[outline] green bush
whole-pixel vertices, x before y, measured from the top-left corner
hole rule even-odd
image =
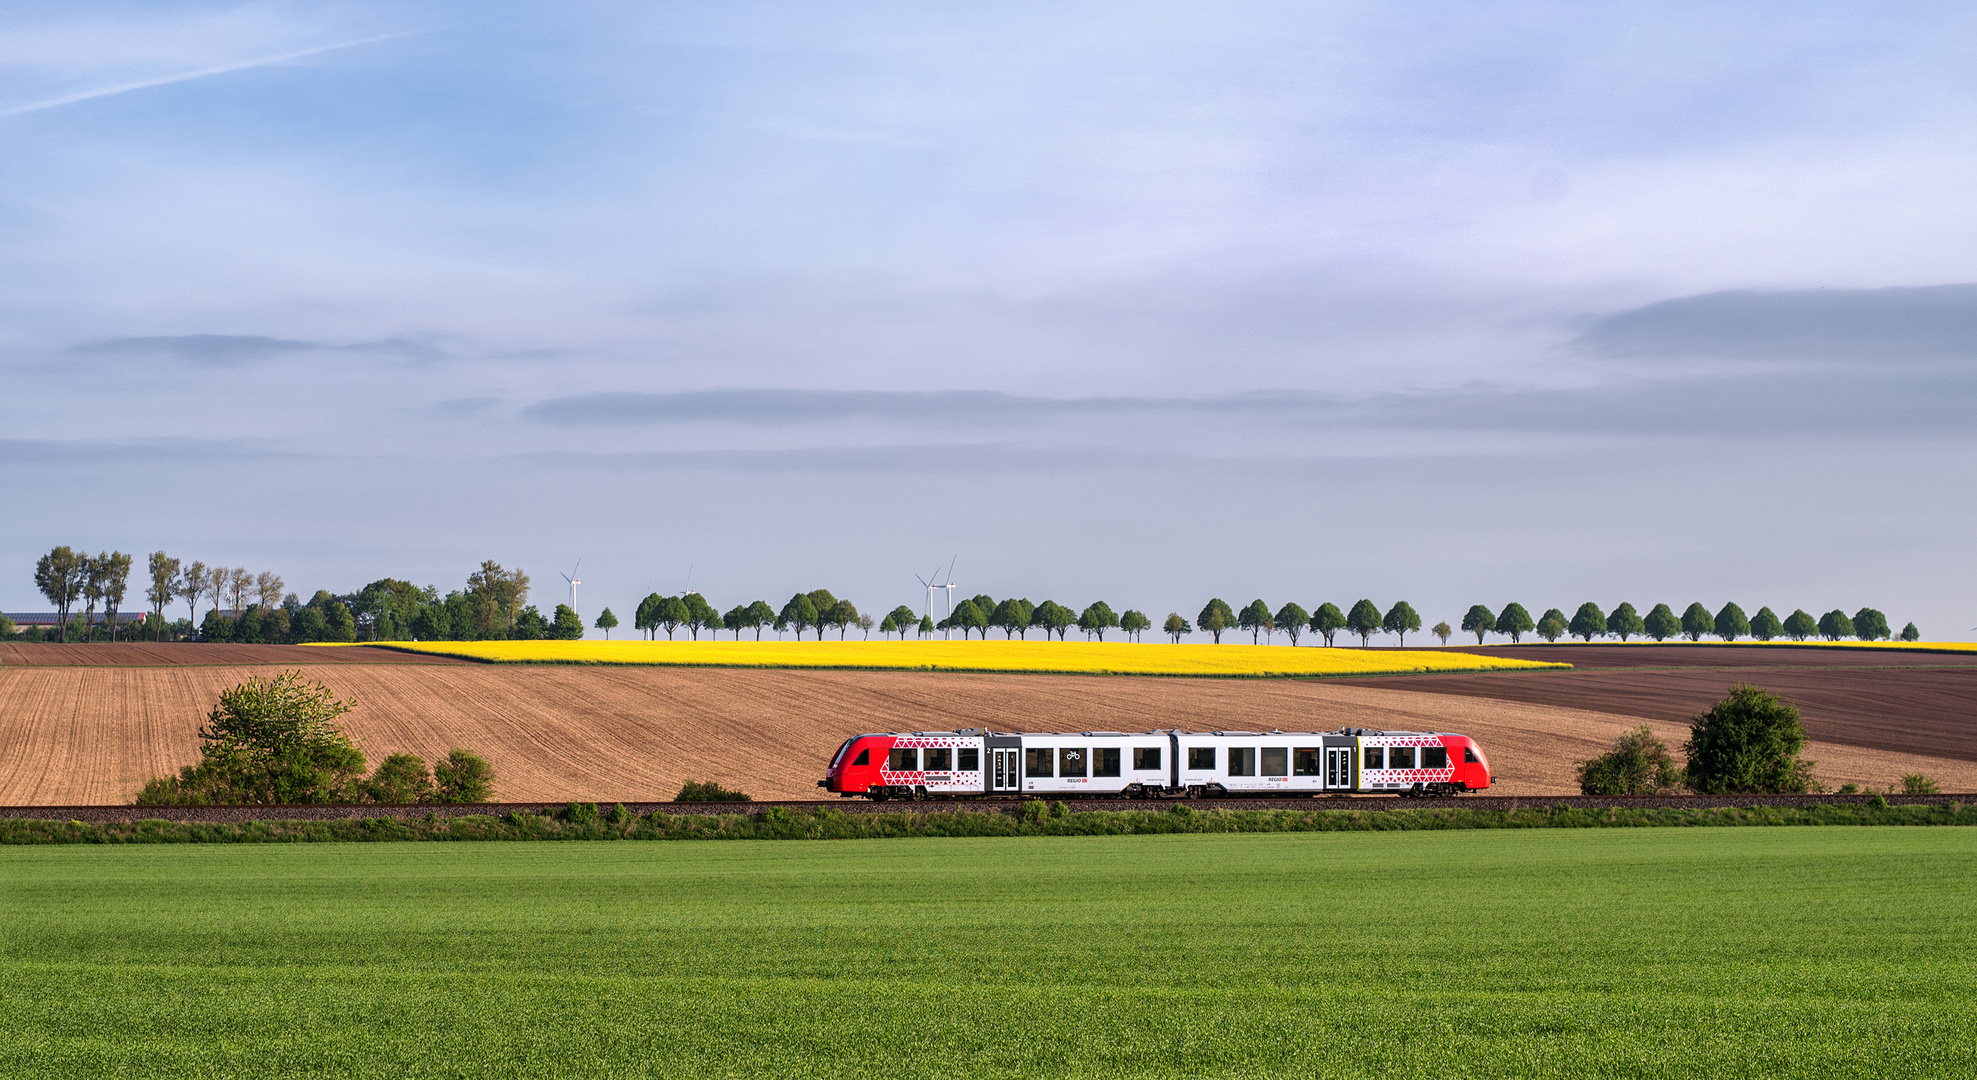
[[[1805,793],[1817,786],[1810,770],[1814,763],[1799,759],[1805,738],[1798,708],[1753,685],[1737,684],[1726,698],[1695,719],[1685,750],[1688,756],[1687,777],[1690,788],[1705,794],[1746,793]]]
[[[256,676],[221,693],[218,703],[199,732],[201,759],[197,765],[184,767],[177,777],[159,778],[147,783],[137,799],[139,805],[294,804],[356,802],[363,796],[364,755],[332,722],[352,708],[355,702],[338,699],[320,682],[304,682],[299,670],[267,678]]]
[[[573,801],[568,803],[559,816],[563,820],[573,824],[596,824],[600,819],[599,811],[596,803],[579,802]]]
[[[471,750],[456,748],[451,750],[446,758],[433,765],[435,788],[432,798],[437,803],[462,804],[487,802],[492,798],[494,773],[490,764]]]
[[[1049,810],[1047,803],[1041,800],[1026,800],[1020,808],[1020,818],[1027,822],[1038,822],[1048,816]]]
[[[623,803],[617,803],[605,818],[612,825],[624,825],[631,822],[633,815]]]
[[[1910,795],[1926,795],[1939,793],[1939,788],[1932,779],[1923,774],[1913,773],[1902,776],[1901,782],[1902,793]]]
[[[1051,816],[1055,818],[1063,818],[1068,817],[1070,812],[1066,803],[1060,800],[1051,805]]]
[[[1583,794],[1591,796],[1647,795],[1674,790],[1684,785],[1684,778],[1667,746],[1655,736],[1649,725],[1642,725],[1618,737],[1613,750],[1596,758],[1577,763],[1577,777]]]
[[[688,780],[679,791],[674,801],[695,803],[716,802],[745,802],[752,801],[748,795],[742,792],[725,788],[716,783],[693,780]]]
[[[433,791],[431,776],[423,759],[407,752],[387,756],[376,768],[363,786],[370,798],[377,803],[392,804],[426,803],[432,801]]]

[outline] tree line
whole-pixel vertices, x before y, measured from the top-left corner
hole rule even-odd
[[[1764,642],[1786,637],[1799,642],[1816,637],[1832,642],[1852,637],[1864,641],[1887,640],[1895,636],[1904,641],[1920,641],[1919,629],[1910,621],[1896,636],[1882,611],[1865,606],[1851,616],[1837,608],[1816,619],[1801,608],[1781,620],[1768,605],[1749,618],[1736,603],[1729,603],[1713,614],[1699,602],[1691,603],[1678,618],[1668,604],[1656,604],[1644,618],[1631,603],[1620,603],[1610,615],[1591,601],[1582,604],[1570,618],[1557,608],[1547,610],[1535,623],[1521,605],[1512,602],[1499,614],[1480,604],[1472,606],[1462,619],[1461,630],[1475,634],[1479,646],[1489,632],[1508,637],[1515,643],[1532,631],[1549,643],[1570,635],[1587,642],[1610,635],[1624,642],[1635,636],[1659,641],[1685,637],[1693,643],[1711,635],[1729,643],[1745,637]]]
[[[799,640],[808,631],[819,640],[834,629],[843,641],[854,627],[867,639],[874,628],[884,636],[917,634],[923,638],[937,632],[977,633],[984,639],[990,629],[1001,629],[1007,638],[1025,638],[1032,629],[1061,639],[1074,627],[1101,641],[1108,631],[1117,630],[1136,639],[1152,623],[1136,609],[1118,613],[1101,600],[1076,611],[1048,599],[1040,604],[1021,598],[998,600],[985,594],[963,600],[938,622],[901,604],[877,619],[825,589],[795,594],[778,609],[762,599],[738,605],[721,614],[697,592],[668,598],[652,593],[638,604],[633,626],[653,639],[663,630],[670,641],[683,629],[696,641],[700,632],[732,631],[736,640],[751,630],[758,641],[764,629],[773,628],[777,633],[794,632]],[[593,624],[608,635],[620,622],[607,606]]]

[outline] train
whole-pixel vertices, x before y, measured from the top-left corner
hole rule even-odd
[[[842,797],[894,800],[1099,797],[1120,798],[1176,798],[1382,794],[1419,797],[1458,795],[1491,787],[1489,759],[1475,740],[1460,734],[1342,728],[1331,732],[1190,731],[1002,733],[981,729],[862,734],[842,742],[817,786]]]

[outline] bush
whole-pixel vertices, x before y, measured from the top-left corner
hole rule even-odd
[[[1026,800],[1020,808],[1020,817],[1027,822],[1035,822],[1043,820],[1048,814],[1049,810],[1048,806],[1043,800]]]
[[[598,808],[595,803],[578,802],[573,801],[568,803],[558,816],[563,820],[573,824],[596,824],[600,819]]]
[[[300,671],[289,671],[270,678],[253,677],[223,692],[200,732],[201,762],[182,769],[178,777],[159,778],[148,783],[138,797],[138,805],[301,804],[357,801],[364,794],[360,780],[365,764],[363,754],[333,723],[355,705],[339,698],[320,682],[304,682]]]
[[[398,804],[426,803],[432,801],[433,789],[431,777],[423,758],[407,753],[389,755],[376,768],[364,787],[371,800],[379,803]]]
[[[612,825],[625,825],[631,822],[633,815],[623,803],[617,803],[605,818]]]
[[[716,783],[693,780],[688,780],[681,788],[675,798],[676,802],[702,803],[709,802],[746,802],[751,801],[750,797],[742,792],[725,788]]]
[[[1705,794],[1746,793],[1804,793],[1816,787],[1810,763],[1797,757],[1806,741],[1798,708],[1753,685],[1737,684],[1726,698],[1695,719],[1685,750],[1688,756],[1687,778],[1690,788]]]
[[[490,764],[471,750],[455,748],[441,761],[435,763],[433,767],[435,786],[432,801],[439,803],[460,804],[488,802],[492,798],[494,773]]]
[[[1670,791],[1683,786],[1684,779],[1665,743],[1658,739],[1648,725],[1642,725],[1618,737],[1613,750],[1602,756],[1577,763],[1577,776],[1583,794],[1591,796],[1646,795]]]
[[[1901,793],[1909,795],[1926,795],[1939,793],[1938,787],[1927,775],[1916,773],[1903,775],[1901,782]]]

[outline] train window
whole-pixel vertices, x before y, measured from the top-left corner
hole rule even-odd
[[[1091,757],[1092,773],[1093,777],[1121,777],[1121,752],[1119,748],[1112,748],[1093,748]]]
[[[1255,776],[1255,760],[1256,752],[1254,748],[1240,747],[1230,747],[1228,759],[1228,776]]]
[[[1058,776],[1062,778],[1086,776],[1086,761],[1084,748],[1066,747],[1058,749]]]
[[[1481,763],[1473,747],[1465,746],[1463,752],[1463,759],[1466,763],[1477,764]]]
[[[952,771],[952,751],[947,748],[930,748],[925,753],[925,770],[931,772],[943,772]]]
[[[889,751],[887,769],[894,772],[907,772],[918,771],[918,762],[919,750],[914,748],[896,748]]]
[[[1135,747],[1133,753],[1133,768],[1138,771],[1157,770],[1162,769],[1162,749],[1158,747]]]
[[[1413,747],[1390,747],[1388,751],[1388,767],[1396,769],[1411,769],[1415,767],[1415,752]]]
[[[1261,750],[1261,771],[1264,776],[1284,776],[1288,774],[1288,748],[1278,747],[1266,747]]]
[[[1049,748],[1032,748],[1025,751],[1025,776],[1032,778],[1048,778],[1053,776],[1053,750]]]
[[[1321,776],[1321,750],[1317,748],[1296,748],[1293,752],[1293,774],[1300,776]]]
[[[1189,747],[1188,752],[1188,769],[1193,770],[1213,771],[1216,767],[1216,747]]]
[[[1363,752],[1364,768],[1369,769],[1381,769],[1386,767],[1384,758],[1385,748],[1381,747],[1366,747]]]
[[[980,767],[979,762],[979,751],[974,748],[964,748],[959,751],[959,771],[978,771]]]
[[[844,742],[834,756],[831,762],[832,767],[839,765],[846,753],[856,741],[856,739],[849,739]]]
[[[1448,767],[1448,755],[1445,747],[1430,747],[1422,749],[1422,768],[1429,769],[1442,769]]]
[[[868,766],[870,763],[870,748],[866,748],[859,753],[852,763],[852,766]]]

